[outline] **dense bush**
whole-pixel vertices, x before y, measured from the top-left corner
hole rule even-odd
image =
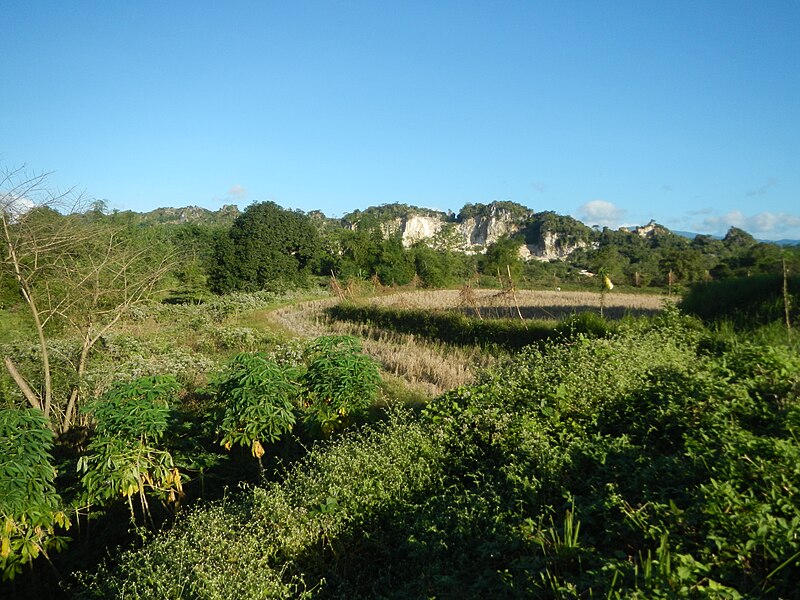
[[[546,598],[797,597],[796,582],[800,576],[800,450],[796,442],[800,427],[800,357],[791,350],[739,342],[711,353],[696,327],[671,311],[651,324],[603,338],[574,337],[571,342],[527,350],[476,385],[455,390],[430,403],[422,420],[397,415],[375,430],[351,431],[331,446],[317,448],[280,483],[246,493],[191,515],[186,523],[138,550],[121,555],[116,567],[85,579],[81,597],[204,598],[325,597],[541,597]]]
[[[226,235],[219,238],[215,251],[209,281],[212,290],[221,293],[238,290],[253,291],[278,288],[287,284],[302,283],[319,248],[318,231],[307,215],[297,211],[286,210],[271,201],[249,205],[242,214],[236,218]]]
[[[783,290],[784,280],[781,275],[755,275],[751,277],[741,277],[701,283],[692,286],[681,302],[682,310],[708,321],[726,319],[751,328],[777,320],[785,320],[785,308]],[[800,277],[794,276],[786,280],[791,321],[796,321],[800,314]]]
[[[21,572],[24,566],[30,563],[41,554],[62,550],[66,545],[66,540],[59,531],[70,526],[70,521],[55,488],[54,482],[56,473],[50,453],[54,437],[42,412],[36,409],[0,409],[0,526],[0,574],[2,581],[12,579]]]
[[[304,397],[306,421],[326,435],[343,428],[352,422],[354,418],[366,412],[374,402],[380,381],[380,375],[377,364],[368,356],[362,353],[360,340],[349,336],[323,336],[311,343],[307,352],[307,369],[300,379]]]
[[[78,462],[78,468],[82,475],[82,502],[85,506],[109,504],[121,497],[127,500],[132,521],[136,519],[132,498],[138,498],[143,519],[152,523],[147,495],[151,495],[165,502],[175,502],[182,491],[181,475],[169,451],[164,448],[164,438],[170,424],[171,404],[175,401],[179,386],[174,377],[168,376],[141,377],[128,383],[118,383],[101,397],[88,404],[84,410],[95,421],[95,431],[85,454]]]
[[[265,450],[262,443],[274,443],[292,429],[296,419],[294,402],[298,392],[293,380],[296,376],[293,369],[280,366],[262,353],[242,353],[233,358],[221,375],[216,385],[218,399],[226,407],[220,428],[222,435],[221,443],[230,450],[233,445],[249,447],[254,457],[261,463]]]

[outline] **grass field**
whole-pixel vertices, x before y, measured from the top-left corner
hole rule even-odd
[[[363,323],[336,322],[327,318],[324,311],[338,301],[334,298],[327,298],[260,312],[251,318],[251,323],[274,330],[281,330],[288,334],[307,338],[334,333],[362,337],[365,352],[380,362],[385,372],[400,378],[415,391],[432,397],[459,386],[473,383],[478,372],[509,358],[499,350],[493,353],[477,348],[460,347],[428,341],[419,337],[379,328]],[[471,290],[470,295],[461,290],[436,290],[394,292],[360,298],[359,301],[385,307],[436,310],[458,310],[468,315],[484,318],[518,318],[520,312],[525,319],[558,320],[585,311],[600,312],[601,298],[599,293],[566,291],[518,291],[512,294],[495,290]],[[664,296],[612,293],[606,293],[602,301],[605,318],[617,319],[626,315],[647,317],[662,310]]]
[[[652,316],[662,309],[665,297],[658,295],[628,294],[609,292],[601,297],[600,293],[576,291],[535,290],[507,291],[471,289],[462,290],[444,290],[404,292],[373,297],[369,301],[378,305],[399,308],[412,308],[438,310],[457,309],[472,315],[480,314],[484,318],[517,318],[520,312],[525,319],[549,319],[558,320],[576,313],[588,311],[599,311],[602,303],[605,318],[617,319],[626,315],[637,316]]]

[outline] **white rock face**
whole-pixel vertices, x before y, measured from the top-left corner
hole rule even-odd
[[[486,217],[482,216],[475,218],[469,218],[457,225],[457,230],[462,243],[462,250],[469,253],[485,253],[487,246],[497,242],[503,235],[512,235],[520,231],[521,225],[514,223],[510,214],[503,210]]]
[[[653,236],[657,231],[660,227],[653,219],[647,225],[641,226],[634,229],[635,233],[644,238],[648,238]]]
[[[564,259],[577,249],[587,247],[588,243],[581,241],[576,242],[573,244],[566,244],[560,243],[560,237],[558,233],[549,231],[545,231],[538,243],[534,244],[523,245],[519,251],[520,257],[525,261],[534,259],[543,261],[560,260]]]
[[[411,214],[405,217],[399,217],[382,223],[381,229],[384,236],[401,234],[403,247],[410,247],[421,241],[433,246],[435,238],[447,227],[445,237],[447,241],[440,239],[434,244],[438,246],[444,242],[449,249],[471,254],[485,253],[488,246],[496,242],[504,236],[512,236],[522,231],[523,223],[514,220],[509,211],[492,207],[490,214],[469,218],[455,224],[444,216],[415,215]],[[566,243],[557,232],[545,231],[536,243],[521,246],[519,252],[521,259],[547,261],[564,259],[577,249],[587,247],[587,242]]]
[[[429,239],[435,236],[442,228],[444,224],[442,220],[434,217],[418,216],[415,215],[410,217],[401,225],[402,229],[402,243],[404,247],[409,247],[419,241]]]

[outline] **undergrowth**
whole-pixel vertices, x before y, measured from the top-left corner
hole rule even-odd
[[[670,310],[650,324],[634,323],[605,338],[576,337],[524,351],[471,386],[461,387],[435,399],[421,413],[395,412],[383,423],[347,432],[332,442],[317,445],[277,483],[232,493],[224,501],[192,511],[170,531],[120,555],[104,569],[79,576],[72,585],[76,598],[265,598],[270,597],[381,598],[666,598],[689,597],[742,598],[794,598],[800,576],[800,407],[800,355],[789,346],[766,346],[742,339],[736,344],[710,343],[708,334],[694,322]]]

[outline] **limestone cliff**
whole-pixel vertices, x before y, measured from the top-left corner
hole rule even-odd
[[[343,220],[346,227],[379,226],[383,236],[399,235],[405,248],[421,242],[438,249],[448,249],[472,254],[485,253],[488,247],[505,236],[523,238],[525,242],[520,249],[520,256],[525,260],[563,260],[578,248],[586,248],[590,243],[592,230],[570,217],[563,217],[551,212],[536,213],[524,206],[510,202],[494,202],[487,205],[479,204],[468,204],[456,215],[398,204],[370,208],[347,215]]]

